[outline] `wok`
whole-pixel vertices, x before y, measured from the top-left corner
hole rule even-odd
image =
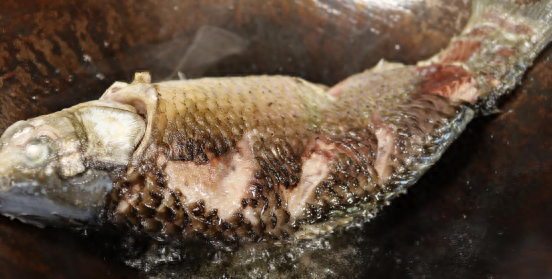
[[[97,0],[6,0],[0,3],[0,133],[13,122],[64,108],[77,103],[98,98],[109,85],[117,80],[129,81],[135,71],[148,70],[156,80],[175,78],[183,74],[188,77],[263,74],[287,74],[330,85],[350,75],[372,66],[382,58],[392,61],[411,63],[427,58],[446,46],[451,37],[461,31],[469,15],[470,1],[421,0],[262,0],[166,0],[123,0],[119,1]],[[552,144],[552,97],[552,48],[547,48],[526,75],[521,86],[503,102],[501,113],[476,119],[438,162],[407,194],[396,199],[374,219],[352,234],[342,233],[335,245],[353,246],[355,264],[347,264],[351,256],[340,258],[339,249],[323,250],[343,266],[330,271],[336,277],[387,278],[442,278],[446,276],[465,278],[543,278],[552,276]],[[166,272],[149,273],[128,266],[112,248],[120,239],[110,234],[49,228],[40,229],[1,217],[0,222],[0,278],[118,278],[215,276],[232,275],[221,267],[215,273],[198,273],[199,268],[180,269],[176,263]],[[280,267],[275,265],[269,275],[278,276]],[[201,265],[202,257],[193,264]]]

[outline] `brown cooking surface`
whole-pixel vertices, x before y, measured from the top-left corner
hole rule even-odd
[[[410,63],[429,57],[445,46],[452,35],[460,32],[469,14],[469,3],[463,0],[452,1],[438,0],[427,1],[329,0],[294,1],[290,0],[244,0],[98,1],[6,0],[0,3],[0,133],[14,121],[50,112],[84,101],[97,98],[115,80],[129,80],[135,70],[150,70],[155,79],[176,78],[178,70],[193,76],[213,76],[255,74],[286,74],[300,76],[312,81],[331,84],[373,65],[381,58]],[[548,47],[525,77],[523,84],[504,103],[502,113],[477,119],[421,181],[364,226],[364,234],[369,240],[360,250],[367,258],[362,277],[422,277],[441,278],[448,276],[467,278],[537,278],[552,277],[552,171],[552,62],[552,49]],[[94,234],[87,236],[61,229],[39,229],[1,217],[0,222],[0,278],[139,278],[146,275],[125,265],[109,250],[113,240]],[[247,46],[206,66],[183,58],[196,41],[198,30],[205,26],[224,31],[233,41]]]

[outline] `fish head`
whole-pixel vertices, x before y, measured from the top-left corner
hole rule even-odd
[[[0,139],[0,213],[24,222],[40,226],[50,225],[59,226],[89,224],[96,224],[105,203],[105,198],[112,188],[113,175],[119,169],[124,169],[128,163],[134,149],[144,133],[145,125],[141,117],[130,108],[96,101],[79,105],[66,110],[24,121],[16,122],[6,130]]]

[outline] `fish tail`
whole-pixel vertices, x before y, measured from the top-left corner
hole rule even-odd
[[[532,47],[531,51],[532,55],[538,54],[552,39],[552,4],[552,0],[477,0],[473,3],[471,19],[463,33],[468,33],[479,26],[490,25],[496,25],[502,29],[503,35],[520,35],[524,38],[527,38],[522,35],[530,35]],[[471,31],[467,29],[471,27]]]
[[[439,54],[428,61],[432,64],[453,64],[463,66],[476,78],[479,89],[479,93],[476,100],[476,107],[480,112],[485,113],[496,110],[496,103],[499,98],[512,90],[521,80],[523,74],[537,56],[552,39],[552,0],[475,0],[472,5],[472,15],[463,32],[452,40],[449,46]]]

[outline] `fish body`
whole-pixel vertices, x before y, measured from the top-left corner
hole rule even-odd
[[[148,73],[138,73],[131,84],[116,81],[99,100],[81,104],[50,115],[16,123],[6,131],[0,140],[0,212],[34,224],[113,226],[128,229],[167,241],[198,239],[233,241],[255,241],[296,238],[319,234],[373,213],[416,182],[463,130],[475,115],[495,109],[497,99],[512,89],[536,56],[550,40],[551,0],[519,5],[516,1],[481,0],[474,2],[473,16],[462,34],[454,38],[449,47],[429,60],[412,66],[383,62],[374,68],[353,76],[330,88],[297,78],[284,76],[264,76],[209,78],[152,83]]]

